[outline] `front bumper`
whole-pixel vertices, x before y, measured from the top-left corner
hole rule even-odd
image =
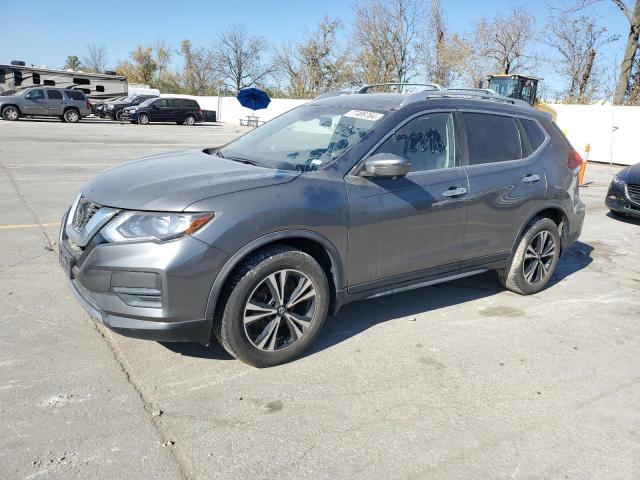
[[[630,216],[640,218],[640,202],[631,198],[627,190],[626,185],[623,187],[618,187],[612,183],[609,188],[605,201],[605,204],[610,210]]]
[[[73,248],[64,231],[65,217],[59,240],[59,260],[67,276],[70,289],[83,307],[91,316],[110,329],[125,336],[160,341],[209,343],[211,333],[212,319],[206,317],[205,311],[210,292],[216,275],[226,260],[226,254],[188,235],[177,240],[160,243],[149,242],[113,244],[105,243],[99,232],[83,250]]]

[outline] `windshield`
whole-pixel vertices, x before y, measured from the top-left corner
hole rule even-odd
[[[121,100],[119,101],[127,102],[131,102],[138,96],[136,95],[130,95]]]
[[[155,101],[158,99],[155,96],[144,101],[139,104],[139,107],[146,107],[150,105]]]
[[[308,104],[289,111],[241,137],[219,150],[217,154],[227,158],[254,162],[270,168],[304,171],[310,171],[324,168],[351,147],[358,143],[384,116],[386,112],[369,110],[355,110],[347,106]]]
[[[489,83],[489,88],[493,90],[500,95],[507,97],[511,97],[514,93],[514,87],[516,82],[510,78],[492,78]]]

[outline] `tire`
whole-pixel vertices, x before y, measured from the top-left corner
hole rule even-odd
[[[121,109],[120,111],[116,112],[114,118],[117,121],[121,122],[122,120],[122,115],[123,113]]]
[[[64,116],[60,116],[59,119],[62,121],[60,122],[66,123],[66,120]]]
[[[176,121],[175,123],[178,125],[183,125],[184,123],[184,121]]]
[[[79,122],[80,119],[80,115],[77,109],[69,109],[64,112],[63,116],[66,123],[75,123]]]
[[[141,125],[148,125],[150,120],[148,115],[144,114],[139,114],[138,116],[137,123]]]
[[[624,218],[627,216],[623,213],[615,210],[611,210],[610,208],[610,212],[612,216],[619,218]]]
[[[230,276],[220,298],[225,300],[219,307],[213,327],[215,336],[226,351],[239,360],[259,368],[274,366],[288,362],[299,356],[316,338],[326,318],[329,305],[329,289],[326,275],[314,258],[298,249],[276,245],[261,250],[242,263]],[[268,286],[272,279],[280,293],[280,284],[284,286],[284,301],[280,302],[280,294]],[[260,305],[264,306],[252,309],[248,307],[250,299],[253,306]]]
[[[188,126],[193,126],[195,125],[196,121],[195,117],[192,115],[188,115],[185,117],[184,124],[186,124]]]
[[[13,106],[6,106],[2,111],[2,116],[5,120],[10,121],[15,121],[19,119],[20,117],[20,112],[18,108]]]
[[[526,295],[537,293],[544,288],[552,277],[556,269],[561,249],[561,242],[559,230],[555,222],[548,218],[537,217],[531,222],[522,237],[508,267],[503,270],[498,271],[498,277],[501,284],[507,289],[519,294]]]

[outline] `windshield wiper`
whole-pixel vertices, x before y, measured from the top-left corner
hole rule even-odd
[[[221,157],[228,160],[230,160],[235,161],[241,163],[260,167],[267,168],[271,168],[271,167],[263,163],[257,162],[259,161],[250,160],[238,157]]]

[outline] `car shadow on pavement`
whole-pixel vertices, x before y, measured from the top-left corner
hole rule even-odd
[[[616,215],[608,211],[607,216],[610,218],[623,223],[640,226],[640,218],[630,217],[631,216]]]
[[[453,281],[377,298],[355,302],[342,308],[337,315],[328,317],[317,341],[302,357],[305,357],[331,347],[363,332],[380,323],[391,320],[416,321],[416,315],[496,295],[504,290],[499,283],[495,272],[490,271],[482,274]],[[556,271],[547,288],[549,288],[586,267],[592,262],[593,246],[577,241],[566,250],[561,258]],[[164,347],[176,353],[186,356],[215,360],[229,360],[233,359],[213,337],[209,346],[192,343],[174,343],[160,342]]]

